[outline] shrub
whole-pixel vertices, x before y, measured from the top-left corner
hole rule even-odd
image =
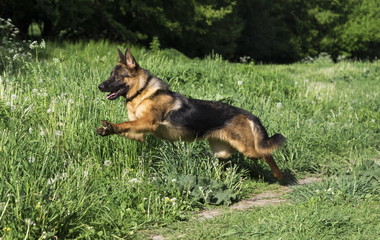
[[[45,43],[43,39],[39,44],[37,41],[33,41],[27,40],[19,41],[17,37],[19,33],[18,28],[13,24],[11,19],[6,19],[0,18],[0,72],[7,70],[13,70],[19,67],[21,67],[23,62],[32,60],[32,54],[31,50],[41,48],[45,48]]]

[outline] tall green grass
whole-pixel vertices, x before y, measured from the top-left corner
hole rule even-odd
[[[34,61],[24,61],[2,72],[0,86],[0,234],[3,239],[34,239],[54,237],[63,238],[107,239],[132,237],[137,230],[155,224],[164,224],[180,219],[185,219],[188,212],[208,204],[229,204],[238,198],[244,182],[262,178],[269,179],[269,168],[260,162],[254,162],[237,154],[231,160],[240,164],[220,163],[210,154],[206,143],[174,144],[148,137],[146,143],[138,143],[118,136],[100,137],[95,134],[95,130],[103,119],[115,122],[125,121],[127,117],[123,100],[109,101],[97,89],[97,85],[107,78],[117,59],[116,48],[128,47],[104,42],[84,42],[59,44],[48,42],[46,50],[40,49]],[[380,62],[341,62],[336,65],[325,60],[307,64],[281,65],[260,65],[228,63],[216,54],[203,59],[189,59],[174,50],[162,50],[150,51],[132,46],[132,50],[139,64],[169,83],[172,89],[190,97],[222,101],[249,110],[260,118],[270,133],[280,132],[288,138],[287,145],[275,153],[275,157],[281,168],[296,175],[312,173],[330,174],[339,170],[359,165],[366,159],[373,159],[379,152],[380,90]]]

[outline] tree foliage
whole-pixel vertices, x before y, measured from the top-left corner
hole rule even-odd
[[[309,56],[316,56],[323,52],[328,53],[335,61],[341,54],[349,57],[374,59],[380,56],[380,2],[376,0],[316,0],[312,1],[296,0],[187,0],[32,0],[1,0],[0,5],[0,17],[11,18],[24,38],[28,36],[28,30],[32,23],[37,24],[41,30],[41,37],[48,39],[108,39],[116,41],[123,41],[148,46],[155,36],[163,48],[175,48],[191,57],[203,56],[214,51],[221,54],[226,58],[235,60],[242,56],[248,56],[257,61],[272,62],[293,62]]]

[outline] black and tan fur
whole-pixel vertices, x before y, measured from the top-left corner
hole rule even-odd
[[[279,179],[283,179],[283,175],[272,157],[271,153],[285,142],[285,137],[278,133],[269,138],[266,130],[258,118],[247,111],[221,102],[199,100],[188,98],[170,90],[165,82],[139,66],[128,48],[124,55],[119,49],[119,64],[112,70],[110,78],[99,85],[100,92],[112,92],[106,97],[112,101],[120,96],[126,97],[126,105],[130,121],[119,123],[113,123],[103,120],[102,127],[97,129],[97,133],[102,136],[113,134],[119,134],[131,139],[143,141],[145,134],[150,133],[159,138],[174,141],[178,140],[191,141],[202,139],[208,140],[212,150],[217,158],[229,158],[235,150],[250,158],[262,158],[270,167],[273,175]]]

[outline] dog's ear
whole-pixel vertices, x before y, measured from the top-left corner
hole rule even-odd
[[[126,60],[125,56],[118,47],[118,59],[119,63],[121,63],[126,64]]]
[[[126,64],[129,69],[134,70],[139,66],[132,54],[130,50],[128,49],[126,49],[125,56]]]

